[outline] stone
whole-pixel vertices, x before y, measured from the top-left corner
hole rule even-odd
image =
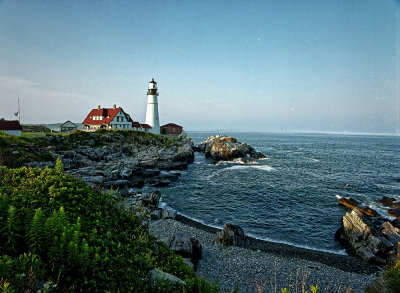
[[[158,282],[162,283],[161,284],[161,286],[163,282],[167,282],[173,285],[177,284],[186,285],[186,283],[182,280],[179,278],[175,276],[165,272],[156,268],[152,270],[151,269],[150,275],[151,273],[150,279],[149,281],[151,286],[154,287],[154,284]]]
[[[348,208],[353,209],[355,208],[361,210],[361,209],[358,205],[357,201],[351,198],[340,197],[338,202],[339,204]]]
[[[361,212],[370,217],[378,217],[379,215],[376,211],[371,208],[367,206],[363,209],[359,206],[357,201],[352,198],[348,198],[341,197],[338,201],[339,204],[347,208],[354,209],[355,209],[360,212]]]
[[[378,212],[377,212],[373,209],[367,206],[361,211],[364,211],[362,212],[368,216],[373,217],[377,217],[379,216]]]
[[[104,187],[109,188],[114,188],[112,189],[120,188],[124,188],[129,186],[130,184],[131,183],[127,180],[119,179],[121,180],[108,181],[104,182],[103,185]]]
[[[382,234],[396,247],[397,247],[399,242],[400,242],[400,229],[397,228],[393,226],[390,222],[387,221],[382,224]]]
[[[243,229],[239,226],[227,223],[226,223],[223,228],[221,232],[217,232],[216,241],[216,242],[225,246],[241,246],[246,243],[245,242],[245,237]]]
[[[159,210],[154,210],[150,215],[151,220],[159,220],[161,217],[161,211]]]
[[[390,209],[389,208],[387,212],[389,216],[395,217],[400,219],[400,207],[398,208],[394,208]]]
[[[194,271],[194,265],[191,260],[191,258],[183,258],[184,261],[186,265],[190,267],[191,269],[192,267]]]
[[[342,225],[336,233],[335,238],[344,246],[348,253],[359,257],[372,264],[383,264],[384,260],[389,259],[392,257],[396,247],[386,238],[382,234],[379,229],[376,228],[370,218],[366,216],[361,212],[354,209],[352,211],[345,214],[342,219]]]
[[[138,200],[141,202],[144,207],[147,207],[153,210],[157,208],[158,208],[159,203],[161,196],[161,195],[160,191],[155,191],[144,195],[140,196]]]
[[[192,243],[190,239],[187,235],[181,234],[176,234],[170,244],[170,249],[176,253],[182,256],[187,257],[191,257],[192,255]]]
[[[192,249],[191,262],[193,263],[193,267],[194,271],[197,271],[198,263],[198,261],[202,259],[202,246],[198,240],[194,238],[190,238],[190,241],[192,245]]]
[[[231,161],[237,158],[245,159],[247,157],[254,159],[258,159],[262,157],[266,157],[262,153],[255,151],[255,149],[245,143],[238,142],[236,138],[223,135],[218,135],[209,137],[206,141],[199,144],[197,149],[203,151],[205,156],[210,158],[214,161],[220,161],[222,160],[227,161]]]
[[[162,219],[175,219],[176,215],[177,215],[177,211],[172,209],[166,209],[162,210]]]
[[[380,199],[379,202],[380,203],[385,206],[387,207],[394,208],[392,209],[400,208],[400,201],[399,201],[394,198],[390,198],[385,196]]]

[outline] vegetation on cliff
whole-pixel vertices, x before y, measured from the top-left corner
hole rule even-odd
[[[121,208],[121,204],[109,193],[104,194],[88,186],[84,182],[62,172],[62,166],[57,165],[57,170],[47,168],[43,170],[25,167],[13,169],[0,166],[0,291],[9,292],[41,291],[74,292],[84,291],[99,292],[174,292],[178,289],[167,283],[150,286],[150,270],[156,268],[174,275],[186,282],[186,288],[179,288],[179,292],[218,292],[218,288],[196,277],[193,271],[185,265],[182,258],[176,255],[142,228],[133,215]]]

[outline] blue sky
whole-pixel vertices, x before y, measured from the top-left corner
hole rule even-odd
[[[12,119],[20,97],[22,123],[45,123],[71,121],[81,122],[90,110],[99,104],[104,107],[121,106],[137,120],[145,121],[147,83],[154,77],[159,86],[159,109],[161,123],[174,122],[183,125],[186,130],[211,130],[215,129],[256,131],[331,131],[400,133],[399,83],[400,53],[400,2],[387,0],[365,1],[285,1],[64,1],[0,1],[0,117]]]

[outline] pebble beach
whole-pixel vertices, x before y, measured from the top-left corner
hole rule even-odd
[[[221,289],[233,291],[237,285],[240,292],[280,292],[280,288],[288,288],[292,292],[296,292],[296,282],[298,291],[302,293],[303,279],[305,279],[305,289],[309,290],[309,286],[318,284],[322,292],[364,292],[364,287],[374,281],[381,272],[381,268],[369,265],[352,257],[296,247],[283,244],[248,238],[247,247],[223,246],[215,243],[215,233],[217,229],[201,224],[179,214],[175,220],[169,219],[156,221],[151,224],[150,231],[160,240],[168,238],[178,233],[185,234],[200,241],[203,249],[203,257],[199,262],[197,271],[198,275],[209,281],[217,283]],[[264,291],[257,289],[256,283],[264,287]]]

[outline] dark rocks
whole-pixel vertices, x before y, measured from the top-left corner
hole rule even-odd
[[[205,156],[210,158],[214,161],[231,161],[237,158],[249,158],[254,159],[265,158],[265,155],[261,153],[256,151],[254,148],[247,144],[238,142],[236,138],[222,135],[218,135],[209,137],[205,142],[200,143],[196,150],[198,150],[205,153]]]
[[[243,246],[246,242],[244,233],[243,229],[239,226],[227,223],[224,226],[223,230],[221,232],[217,232],[216,237],[216,242],[225,246]]]
[[[352,198],[348,198],[340,197],[338,203],[341,205],[345,207],[353,210],[357,210],[358,212],[363,213],[368,216],[371,217],[378,217],[379,215],[376,211],[371,208],[367,206],[363,208],[360,207],[358,202]]]
[[[85,181],[92,186],[102,188],[111,188],[120,190],[147,185],[160,187],[165,186],[178,179],[180,174],[166,171],[183,170],[194,160],[193,144],[190,139],[183,135],[168,146],[166,139],[140,135],[139,133],[132,131],[126,131],[126,133],[111,132],[104,134],[79,132],[66,136],[50,136],[42,138],[41,145],[47,145],[47,147],[37,147],[36,153],[48,154],[52,157],[60,157],[63,162],[65,172]],[[53,162],[31,162],[26,165],[42,168],[54,166]]]
[[[379,200],[379,204],[380,203],[385,206],[390,208],[397,209],[395,208],[400,208],[400,201],[399,201],[394,198],[390,198],[385,196]]]

